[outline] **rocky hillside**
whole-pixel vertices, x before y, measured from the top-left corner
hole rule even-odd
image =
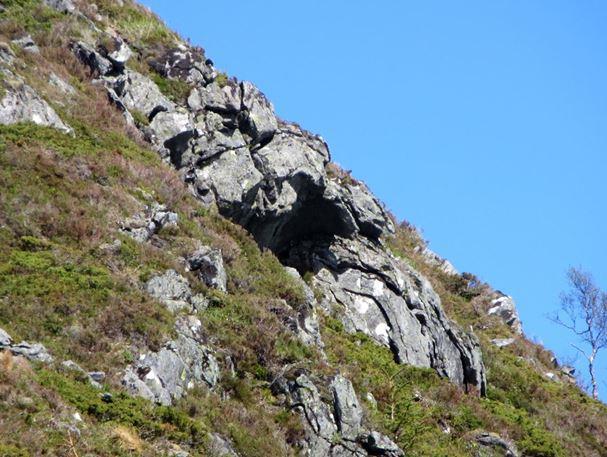
[[[257,87],[218,71],[202,49],[185,42],[148,11],[129,0],[0,0],[0,455],[5,456],[405,456],[607,456],[607,407],[584,394],[575,384],[572,368],[561,367],[551,353],[526,339],[512,298],[454,267],[431,250],[414,227],[396,221],[365,185],[331,162],[330,150],[322,138],[276,116],[272,105]]]

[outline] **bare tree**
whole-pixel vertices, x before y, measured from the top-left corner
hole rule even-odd
[[[567,273],[570,290],[561,294],[561,309],[552,317],[553,321],[573,332],[579,339],[582,344],[571,344],[587,360],[593,398],[598,399],[598,383],[595,371],[595,365],[597,356],[601,350],[607,347],[607,293],[600,290],[589,273],[577,268],[570,268]]]

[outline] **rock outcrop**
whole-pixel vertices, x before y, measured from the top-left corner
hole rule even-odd
[[[347,379],[340,375],[335,376],[330,384],[331,393],[333,398],[330,404],[324,403],[317,387],[307,375],[302,374],[292,381],[283,380],[278,387],[288,394],[289,406],[293,409],[300,412],[306,433],[303,441],[299,444],[303,451],[303,455],[314,457],[328,456],[343,457],[365,456],[370,455],[390,457],[401,457],[405,455],[400,448],[387,437],[377,432],[366,429],[363,424],[363,411],[351,383]]]
[[[326,309],[341,316],[347,330],[364,332],[380,344],[390,347],[399,362],[417,366],[434,368],[441,374],[470,389],[484,393],[486,381],[479,347],[474,337],[465,333],[449,321],[442,310],[440,299],[426,279],[407,264],[390,255],[378,245],[366,239],[356,239],[352,240],[335,237],[322,243],[316,241],[305,243],[291,251],[289,260],[315,272],[315,281],[325,294]]]
[[[494,315],[501,319],[504,323],[510,327],[516,334],[520,335],[523,333],[522,324],[517,311],[514,301],[510,296],[506,295],[499,291],[497,291],[492,294],[491,299],[487,313],[489,315]]]
[[[65,124],[50,105],[37,94],[35,90],[24,82],[23,79],[9,70],[0,66],[0,95],[0,119],[0,124],[14,124],[24,122],[31,122],[36,124],[55,128],[64,133],[73,134],[73,129]]]
[[[163,157],[179,170],[195,195],[206,205],[216,205],[220,213],[246,228],[262,247],[272,250],[285,264],[302,272],[312,272],[325,295],[326,308],[332,312],[337,304],[348,331],[364,331],[379,343],[391,347],[398,362],[433,368],[469,389],[484,393],[485,380],[480,351],[474,338],[456,327],[444,315],[439,297],[422,275],[389,254],[381,238],[394,233],[394,222],[365,185],[354,180],[335,180],[327,171],[331,153],[323,139],[277,117],[272,105],[253,84],[220,77],[202,50],[184,45],[167,51],[152,62],[154,69],[166,78],[180,80],[190,85],[190,93],[186,103],[180,105],[167,99],[150,78],[125,67],[124,62],[130,54],[124,50],[120,65],[102,48],[77,41],[72,49],[107,88],[109,96],[130,119],[136,111],[149,119],[149,125],[141,128]],[[190,269],[214,269],[214,262],[208,253],[190,262]],[[223,289],[222,278],[206,284]]]
[[[185,310],[194,312],[205,309],[207,305],[207,300],[202,294],[193,294],[187,279],[174,270],[167,270],[164,274],[155,276],[149,279],[145,285],[145,289],[148,294],[162,302],[169,310],[174,313],[181,310]]]
[[[164,405],[169,405],[183,396],[190,389],[198,385],[205,385],[209,388],[214,388],[219,378],[219,366],[211,350],[204,344],[200,320],[193,316],[185,316],[177,319],[176,326],[177,338],[166,343],[159,351],[142,354],[136,362],[127,368],[122,382],[131,393]]]
[[[31,361],[46,363],[50,363],[54,361],[54,359],[45,346],[39,343],[31,343],[24,341],[17,343],[13,343],[12,339],[7,332],[0,328],[0,351],[4,350],[8,350],[15,356],[21,356],[26,358]]]
[[[221,250],[211,248],[207,246],[203,246],[187,258],[187,266],[188,270],[194,272],[201,282],[208,287],[216,289],[226,293],[227,290],[227,276],[224,265]]]
[[[154,203],[150,205],[147,205],[143,211],[122,222],[120,230],[138,242],[143,242],[147,241],[155,234],[160,231],[163,227],[176,225],[178,221],[178,214],[167,210],[166,206]]]

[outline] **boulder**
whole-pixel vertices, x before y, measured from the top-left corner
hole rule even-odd
[[[362,447],[367,451],[369,455],[375,456],[394,457],[404,457],[404,452],[391,440],[387,437],[375,431],[373,431],[358,438]]]
[[[113,40],[114,41],[112,50],[106,50],[106,54],[105,57],[112,63],[114,70],[121,71],[125,69],[126,62],[129,60],[132,55],[132,52],[129,46],[121,39],[117,37],[114,37]]]
[[[50,105],[39,96],[34,89],[24,83],[22,79],[8,70],[0,70],[6,91],[0,102],[0,124],[12,124],[26,122],[31,122],[38,125],[51,127],[68,134],[73,134],[73,129],[64,123]]]
[[[233,447],[230,442],[217,433],[211,433],[209,437],[210,437],[208,449],[211,455],[219,457],[238,457],[238,454],[234,451]]]
[[[320,327],[316,310],[318,305],[314,293],[311,289],[301,277],[299,273],[296,269],[289,267],[285,267],[285,270],[301,287],[305,297],[305,302],[297,305],[297,320],[294,327],[296,332],[303,343],[307,345],[312,345],[322,350],[324,346],[321,338]]]
[[[227,275],[224,267],[222,254],[220,250],[205,246],[199,249],[187,258],[188,270],[195,272],[197,276],[206,286],[225,292],[227,291]]]
[[[149,126],[150,130],[154,133],[155,140],[161,145],[171,148],[175,148],[179,146],[176,142],[187,143],[194,135],[193,128],[194,128],[189,115],[186,111],[161,111],[156,114]],[[169,142],[175,143],[173,146]]]
[[[504,439],[498,435],[494,433],[484,432],[479,432],[475,437],[476,442],[481,446],[487,448],[491,448],[497,450],[499,450],[504,457],[518,457],[519,455],[518,451],[516,447],[513,443],[509,441]],[[485,454],[476,454],[480,456]]]
[[[83,63],[88,66],[93,73],[99,76],[109,75],[113,70],[113,66],[111,62],[99,52],[91,45],[82,41],[78,41],[71,44],[72,50],[78,59]]]
[[[439,268],[445,273],[449,275],[455,276],[460,274],[456,268],[447,260],[443,258],[431,250],[426,246],[418,246],[414,249],[423,257],[428,264],[435,266]]]
[[[2,329],[0,327],[0,349],[3,349],[7,347],[10,347],[12,343],[12,339],[8,333]]]
[[[45,363],[49,363],[53,362],[53,358],[48,351],[45,346],[39,343],[34,343],[22,342],[18,344],[14,344],[10,346],[10,350],[14,356],[23,356],[29,360],[34,361]]]
[[[49,74],[49,84],[57,88],[63,93],[67,95],[73,95],[76,93],[76,89],[73,86],[66,82],[54,73]]]
[[[192,293],[187,279],[182,276],[174,270],[167,270],[163,275],[151,277],[145,285],[146,292],[164,304],[172,313],[183,309],[192,309],[191,305]]]

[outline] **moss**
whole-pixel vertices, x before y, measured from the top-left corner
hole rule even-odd
[[[216,77],[215,80],[215,81],[221,88],[225,87],[228,83],[229,78],[228,78],[227,74],[223,72],[219,72]]]
[[[188,83],[180,80],[166,78],[156,73],[151,76],[153,80],[164,95],[172,101],[178,104],[184,105],[187,101],[187,99],[191,91],[191,88]]]
[[[130,112],[133,117],[134,120],[138,127],[142,127],[149,126],[149,120],[147,116],[141,112],[135,109],[131,109]]]

